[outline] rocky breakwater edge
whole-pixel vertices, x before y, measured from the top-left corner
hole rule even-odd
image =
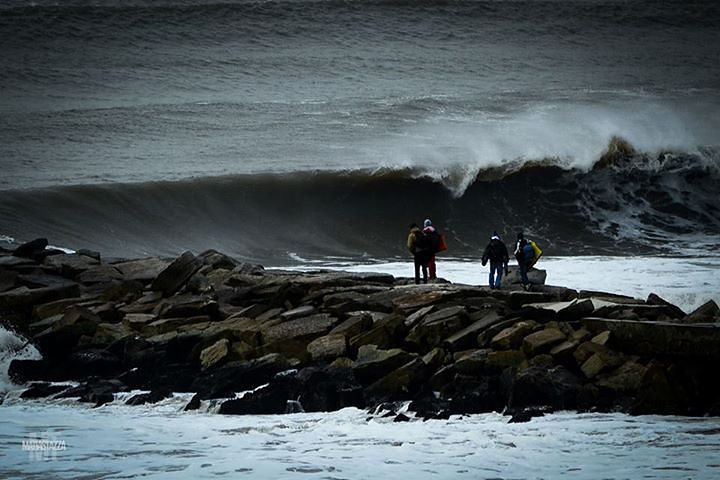
[[[497,289],[442,282],[422,286],[392,275],[322,271],[306,272],[271,270],[238,261],[216,251],[183,254],[174,259],[104,260],[97,252],[81,251],[70,254],[48,248],[45,239],[38,239],[11,250],[0,250],[0,322],[35,344],[43,359],[14,359],[8,369],[13,381],[27,386],[20,398],[72,398],[98,406],[114,401],[119,392],[143,391],[125,400],[132,405],[158,402],[178,392],[195,393],[185,409],[198,409],[204,401],[213,401],[219,414],[280,414],[301,411],[332,411],[347,407],[367,408],[373,415],[391,416],[398,421],[447,418],[453,414],[504,412],[515,422],[556,410],[625,412],[639,414],[720,415],[720,384],[716,381],[720,347],[720,308],[711,300],[690,314],[652,294],[644,300],[603,292],[578,291],[560,286],[535,285],[530,293],[513,284]],[[542,281],[543,271],[533,272]]]

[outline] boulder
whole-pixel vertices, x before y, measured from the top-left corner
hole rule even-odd
[[[81,273],[99,264],[101,262],[94,258],[76,254],[60,254],[47,257],[44,262],[45,265],[52,268],[60,274],[69,278],[72,278]]]
[[[526,307],[535,310],[541,314],[537,316],[551,316],[561,321],[574,321],[590,314],[594,311],[594,305],[590,299],[580,300],[576,299],[557,302],[533,303],[526,305]],[[541,293],[533,291],[532,293]],[[521,294],[523,292],[516,292]]]
[[[295,395],[291,379],[276,378],[267,385],[246,394],[239,398],[228,400],[222,403],[218,412],[220,414],[247,415],[276,414],[284,414],[287,410],[288,401],[294,401]]]
[[[477,346],[477,336],[491,326],[500,322],[503,318],[496,312],[492,311],[466,327],[458,331],[447,338],[443,342],[444,347],[452,351],[457,351],[466,349]]]
[[[157,316],[153,314],[131,313],[125,315],[122,322],[124,326],[131,330],[138,331],[145,329],[148,325],[154,322],[157,318]]]
[[[73,282],[70,282],[51,286],[36,288],[29,288],[26,286],[19,287],[0,293],[0,308],[12,308],[29,307],[62,299],[69,298],[76,298],[80,296],[80,290],[79,285]]]
[[[523,340],[523,350],[530,356],[548,352],[555,346],[566,340],[566,337],[564,333],[558,329],[554,328],[546,328],[546,329],[527,335]]]
[[[594,384],[602,388],[609,390],[618,394],[634,394],[639,390],[642,384],[642,380],[647,372],[647,367],[634,360],[630,360],[623,364],[619,367],[606,373],[599,375]]]
[[[131,397],[124,403],[127,405],[133,405],[154,404],[159,402],[167,398],[171,398],[173,395],[171,391],[166,389],[157,389],[150,392],[138,394]]]
[[[671,319],[683,319],[686,315],[683,310],[667,301],[652,292],[647,298],[646,303],[650,305],[659,305],[668,307],[667,311],[668,315]]]
[[[720,308],[715,301],[711,300],[702,305],[686,316],[681,319],[682,323],[712,323],[716,321],[714,317],[720,317]]]
[[[416,358],[389,373],[369,386],[365,390],[365,397],[368,403],[378,403],[386,401],[407,400],[411,398],[422,386],[430,373],[428,368],[421,358]]]
[[[32,399],[45,398],[61,392],[69,388],[69,385],[62,385],[52,384],[45,382],[35,382],[30,385],[30,387],[21,393],[20,398],[23,399]]]
[[[556,363],[560,363],[569,366],[574,363],[574,359],[573,354],[575,350],[578,346],[578,342],[574,340],[567,340],[554,347],[550,350],[550,354],[553,358]]]
[[[516,292],[511,292],[508,302],[509,307],[516,310],[525,305],[543,303],[548,302],[552,300],[552,296],[546,293],[518,291]]]
[[[337,322],[337,318],[331,316],[327,314],[317,314],[312,316],[284,322],[273,326],[262,332],[262,340],[267,344],[280,342],[293,339],[309,341],[328,332]]]
[[[485,359],[485,368],[489,371],[495,371],[499,372],[509,367],[519,367],[527,360],[523,352],[519,350],[504,350],[500,351],[489,351]],[[534,358],[539,358],[539,356]]]
[[[669,315],[673,315],[674,308],[663,305],[632,304],[624,303],[616,304],[592,299],[595,309],[592,315],[597,317],[630,320],[646,319],[650,321],[657,321],[664,317],[669,319]]]
[[[80,301],[79,298],[67,298],[33,306],[33,313],[32,315],[35,320],[41,320],[64,313],[69,307],[76,304]]]
[[[10,270],[0,270],[0,293],[15,288],[17,284],[18,273]]]
[[[87,382],[76,387],[66,390],[55,397],[58,398],[69,398],[78,397],[78,402],[84,402],[93,403],[95,408],[114,401],[114,394],[124,389],[124,385],[120,382],[114,379],[102,380],[92,379]]]
[[[428,386],[433,390],[438,391],[444,388],[452,382],[456,374],[456,370],[454,364],[443,366],[436,370],[430,377],[428,381]]]
[[[639,304],[642,302],[637,299],[629,296],[597,291],[583,290],[578,291],[578,298],[583,299],[589,298],[598,301],[619,304]]]
[[[610,331],[606,330],[594,336],[590,341],[597,344],[602,345],[607,345],[610,341],[611,336],[611,332]]]
[[[208,266],[212,270],[223,269],[231,271],[240,265],[240,262],[230,257],[215,250],[211,249],[200,253],[197,257],[204,266]]]
[[[427,365],[432,368],[437,368],[441,367],[444,363],[446,355],[446,351],[442,348],[436,347],[422,357],[423,362]]]
[[[580,368],[585,377],[589,379],[595,378],[599,373],[609,368],[617,366],[623,360],[617,355],[609,354],[609,352],[598,352],[593,354],[584,362]]]
[[[97,265],[84,270],[75,277],[75,280],[85,285],[98,284],[104,284],[122,280],[124,275],[114,266],[110,265]]]
[[[161,318],[185,317],[208,316],[215,319],[219,314],[219,305],[215,299],[206,295],[196,295],[189,293],[187,294],[178,295],[162,300],[153,311]]]
[[[511,326],[504,329],[497,334],[491,339],[490,344],[493,349],[500,350],[518,349],[522,344],[524,338],[532,332],[537,325],[537,323],[531,320],[529,321],[520,321]]]
[[[93,336],[98,324],[101,323],[99,317],[88,310],[80,307],[73,307],[64,314],[62,318],[46,329],[33,337],[33,341],[43,355],[51,358],[63,356],[73,350],[81,336]]]
[[[594,309],[594,305],[590,299],[578,300],[571,300],[568,305],[558,310],[557,317],[559,321],[568,322],[575,321],[592,313]]]
[[[450,414],[471,414],[492,412],[494,411],[498,412],[503,410],[505,406],[507,397],[500,377],[496,376],[471,377],[456,375],[453,385],[455,390],[450,399]]]
[[[406,318],[405,325],[408,329],[412,328],[428,314],[432,312],[436,309],[436,305],[428,305],[417,310]]]
[[[350,338],[366,331],[373,326],[373,320],[371,315],[364,313],[353,315],[343,322],[334,327],[329,333],[331,335],[335,334],[344,336]]]
[[[578,346],[573,353],[573,356],[578,366],[582,365],[586,361],[593,355],[596,353],[606,353],[609,349],[603,345],[593,342],[589,341],[585,341]]]
[[[522,283],[519,268],[516,266],[508,266],[508,275],[503,276],[501,284],[502,287],[507,287],[511,285],[518,285]],[[527,274],[529,282],[534,285],[543,285],[547,278],[547,271],[534,268],[530,268]]]
[[[47,380],[52,381],[57,380],[53,371],[56,364],[48,360],[42,359],[16,359],[11,360],[8,369],[8,377],[14,382],[18,384],[26,383],[30,381],[43,380]]]
[[[100,252],[95,251],[87,249],[80,249],[75,252],[78,256],[79,255],[91,258],[98,261],[99,263],[101,260],[101,256]]]
[[[202,324],[210,322],[211,320],[210,316],[204,315],[199,316],[171,318],[165,318],[152,321],[149,324],[144,322],[141,326],[142,333],[146,336],[153,336],[179,330],[182,327],[188,327],[194,325]],[[192,328],[188,328],[188,331],[192,331]]]
[[[410,311],[438,304],[441,300],[449,294],[444,290],[437,290],[434,285],[430,288],[426,287],[417,287],[410,292],[398,296],[397,298],[393,299],[393,305],[398,308],[406,311]]]
[[[461,356],[454,362],[455,370],[460,374],[464,375],[477,376],[486,373],[486,367],[488,355],[490,354],[491,350],[487,349],[476,349]]]
[[[340,334],[331,334],[317,338],[309,343],[306,349],[314,361],[323,360],[332,360],[339,357],[344,357],[347,352],[347,341],[345,336]]]
[[[411,361],[416,356],[398,348],[387,350],[378,349],[376,345],[363,345],[358,350],[358,355],[353,367],[353,371],[358,380],[366,384],[369,384],[386,375],[390,372]]]
[[[28,269],[32,269],[38,266],[37,262],[31,259],[12,256],[0,256],[0,268],[6,269],[10,269],[20,271],[25,271]]]
[[[575,409],[577,405],[577,398],[582,385],[579,379],[563,366],[557,366],[550,369],[539,367],[531,367],[519,372],[513,383],[509,405],[514,408],[520,407],[549,406],[555,409]]]
[[[114,263],[113,266],[119,270],[123,276],[123,279],[127,281],[138,281],[142,283],[146,283],[154,279],[168,266],[169,262],[156,258],[152,257],[150,258],[138,259]]]
[[[450,403],[448,400],[436,397],[432,392],[427,392],[416,397],[408,406],[408,411],[415,412],[417,418],[422,418],[423,420],[438,419],[447,420],[450,415]]]
[[[659,322],[625,321],[591,317],[581,320],[586,328],[591,331],[610,330],[613,348],[626,352],[639,355],[665,355],[715,357],[720,357],[720,351],[717,347],[720,343],[720,329],[717,324],[690,324]]]
[[[684,415],[688,413],[686,407],[688,404],[687,399],[679,388],[679,386],[670,380],[667,369],[663,365],[657,364],[650,364],[642,378],[636,401],[632,408],[632,413],[640,415],[647,414]]]
[[[162,297],[159,292],[144,293],[140,298],[135,298],[134,294],[132,300],[128,299],[128,301],[132,301],[132,303],[127,304],[119,308],[119,311],[124,314],[137,313],[142,313],[146,314],[151,313],[157,315],[157,311]],[[181,296],[175,301],[181,302],[187,298],[187,296]]]
[[[406,338],[406,342],[412,345],[422,352],[426,352],[437,346],[441,346],[443,341],[468,325],[468,318],[467,311],[464,306],[451,306],[427,315],[414,327],[410,331]]]
[[[360,347],[364,345],[375,345],[379,348],[389,348],[397,343],[407,332],[405,325],[405,318],[401,315],[391,315],[376,322],[373,327],[368,330],[351,337],[348,342],[352,354]]]
[[[37,257],[43,253],[48,245],[48,240],[45,238],[38,238],[31,241],[25,243],[16,248],[12,253],[13,256],[26,258],[37,259]]]
[[[122,366],[118,357],[108,350],[99,348],[90,348],[74,352],[65,358],[62,364],[53,366],[52,372],[52,378],[59,381],[68,380],[80,380],[93,377],[111,377],[116,375],[122,371]]]
[[[169,296],[175,293],[182,288],[185,284],[202,266],[202,260],[197,258],[191,252],[187,251],[178,257],[163,270],[159,273],[151,285],[151,290],[161,292],[165,296]]]
[[[224,338],[219,340],[212,345],[202,350],[200,354],[200,364],[202,369],[207,369],[217,364],[228,357],[230,342]]]
[[[348,407],[364,408],[365,404],[362,387],[355,378],[351,368],[332,365],[322,368],[306,368],[298,372],[297,378],[300,383],[298,399],[305,412],[333,411]]]
[[[199,372],[190,385],[189,391],[198,392],[200,399],[235,397],[235,393],[250,389],[255,388],[271,381],[277,373],[284,371],[292,367],[292,363],[280,354],[269,354],[262,357],[247,361],[233,361]]]
[[[99,323],[92,339],[92,344],[99,345],[108,345],[135,333],[129,328],[123,324]]]

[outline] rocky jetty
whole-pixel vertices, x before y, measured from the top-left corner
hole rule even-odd
[[[394,402],[411,401],[408,409],[421,418],[446,418],[451,415],[506,410],[517,422],[558,409],[692,415],[720,415],[720,390],[716,369],[720,354],[720,309],[712,300],[690,314],[652,294],[645,300],[600,292],[579,291],[557,286],[535,285],[529,293],[510,283],[499,290],[443,282],[418,286],[405,279],[383,274],[265,270],[262,266],[242,263],[218,252],[185,253],[174,259],[151,258],[106,261],[96,252],[80,251],[70,254],[47,248],[47,240],[40,239],[0,253],[0,318],[4,326],[24,335],[42,352],[42,360],[13,360],[8,372],[16,382],[29,384],[23,398],[72,397],[99,405],[113,400],[115,392],[139,389],[148,392],[130,397],[128,404],[154,403],[179,391],[196,393],[186,409],[197,409],[204,400],[219,399],[219,414],[277,414],[300,411],[331,411],[346,407],[393,410]],[[70,388],[52,382],[68,380],[80,383]],[[533,275],[544,280],[543,271]]]

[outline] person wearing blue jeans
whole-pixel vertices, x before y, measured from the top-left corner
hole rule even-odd
[[[502,281],[503,269],[507,275],[509,257],[507,247],[502,241],[497,232],[493,232],[490,242],[486,247],[482,259],[482,265],[485,266],[489,260],[490,264],[489,283],[490,289],[499,289]]]

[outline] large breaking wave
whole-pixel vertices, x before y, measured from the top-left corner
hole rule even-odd
[[[716,152],[643,154],[616,137],[602,158],[587,170],[567,167],[555,159],[509,163],[472,172],[472,180],[460,180],[467,187],[459,192],[457,178],[467,173],[461,165],[456,175],[419,168],[341,171],[319,171],[201,178],[176,182],[90,185],[3,192],[0,201],[0,233],[21,240],[47,235],[54,244],[72,248],[92,248],[122,257],[149,254],[173,255],[185,248],[198,251],[212,247],[245,259],[280,265],[292,258],[324,258],[336,256],[357,259],[386,259],[405,255],[404,241],[408,223],[430,217],[447,234],[451,255],[476,257],[494,229],[510,238],[520,229],[540,241],[548,255],[666,253],[717,254],[720,223],[717,188],[720,177],[720,163]]]

